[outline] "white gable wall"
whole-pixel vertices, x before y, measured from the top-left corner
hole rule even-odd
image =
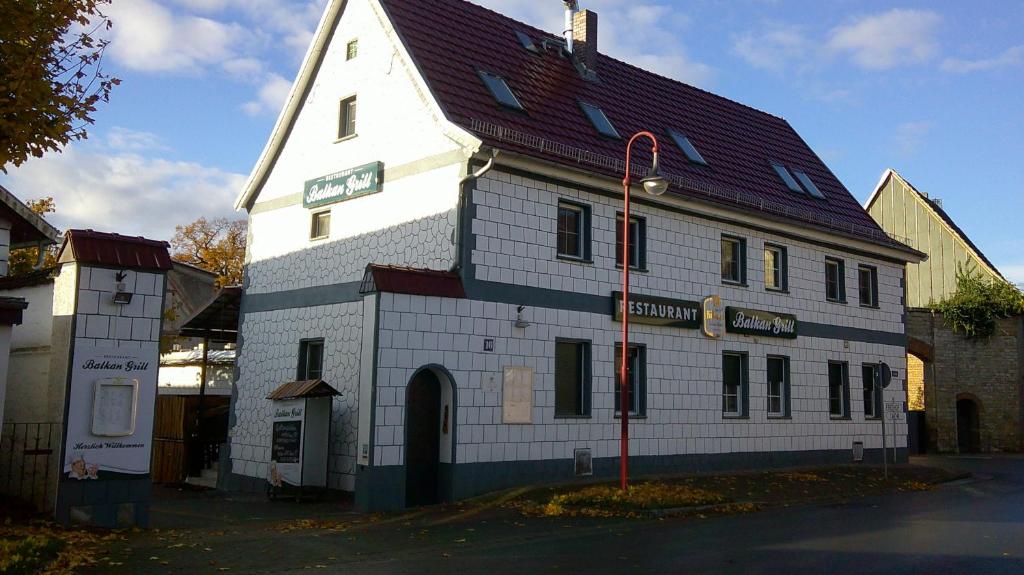
[[[460,178],[465,174],[468,155],[444,131],[451,128],[437,113],[399,46],[392,41],[390,25],[374,0],[351,0],[346,7],[296,121],[250,212],[245,297],[248,302],[294,290],[359,282],[368,262],[445,270],[455,265],[455,234]],[[286,294],[285,303],[260,311],[247,311],[242,317],[231,445],[232,473],[259,479],[266,477],[269,460],[271,403],[266,397],[270,391],[295,377],[300,339],[324,338],[323,378],[342,393],[333,405],[328,484],[333,488],[354,490],[363,300],[317,306],[297,295]],[[384,162],[382,192],[315,209],[331,211],[331,234],[327,240],[309,240],[312,210],[302,207],[304,181],[376,161]],[[356,137],[337,142],[340,100],[357,95]],[[346,62],[347,43],[358,37],[358,57]]]

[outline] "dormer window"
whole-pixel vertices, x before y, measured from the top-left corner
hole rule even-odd
[[[578,103],[585,114],[600,134],[611,138],[620,139],[621,137],[615,128],[600,107],[581,101]]]
[[[824,195],[809,177],[806,173],[798,170],[794,170],[793,173],[809,194],[814,197],[820,199],[826,199]]]
[[[791,191],[795,193],[803,194],[804,191],[790,173],[786,167],[778,163],[772,163],[773,168],[789,189]]]
[[[706,160],[701,155],[689,139],[683,134],[674,130],[669,130],[669,134],[691,163],[702,165],[708,165]]]
[[[479,75],[484,83],[498,103],[507,107],[518,110],[524,110],[523,106],[502,77],[491,74],[480,70]]]

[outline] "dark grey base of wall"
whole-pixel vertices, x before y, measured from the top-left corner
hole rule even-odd
[[[55,512],[55,519],[62,524],[79,524],[110,528],[148,527],[152,489],[151,478],[147,476],[139,478],[122,478],[78,481],[74,480],[65,480],[60,482]]]
[[[451,479],[445,499],[450,500],[464,499],[503,489],[523,485],[617,477],[619,471],[619,457],[593,459],[594,477],[575,478],[573,460],[518,461],[468,464],[451,465]],[[698,473],[780,468],[819,465],[853,464],[851,450],[821,450],[816,451],[759,452],[662,456],[635,456],[630,458],[630,474],[635,477],[665,474]],[[356,509],[360,511],[385,511],[405,508],[405,466],[369,467],[360,466],[356,480]],[[882,464],[882,449],[865,449],[864,460],[866,464]],[[888,451],[891,463],[906,463],[909,459],[906,447]]]
[[[223,491],[249,493],[267,493],[268,481],[264,478],[253,477],[232,473],[221,474],[218,479],[218,489]]]

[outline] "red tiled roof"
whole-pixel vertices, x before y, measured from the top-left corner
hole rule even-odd
[[[369,293],[374,291],[415,295],[455,298],[465,298],[466,294],[459,275],[453,272],[372,264],[367,267],[360,290],[361,293]]]
[[[883,243],[892,243],[849,192],[785,120],[691,86],[651,73],[604,55],[598,55],[598,81],[586,81],[555,46],[536,55],[523,48],[514,33],[518,30],[530,35],[539,48],[543,39],[562,41],[559,37],[462,0],[382,0],[402,39],[448,119],[479,136],[489,145],[614,176],[622,176],[618,162],[624,157],[628,136],[647,129],[660,138],[662,169],[673,181],[672,193],[768,213],[777,219],[793,219]],[[827,202],[790,192],[770,165],[773,160],[806,173],[827,197]],[[478,70],[502,76],[525,107],[525,113],[500,106],[479,78]],[[600,136],[579,108],[579,99],[601,107],[624,139],[616,140]],[[688,162],[666,131],[671,129],[685,133],[709,164],[701,167]],[[635,147],[634,159],[640,166],[649,165],[649,145]],[[560,5],[550,1],[550,10],[561,10]],[[583,154],[594,155],[581,161]]]
[[[145,238],[124,236],[119,234],[98,232],[91,230],[68,230],[65,235],[64,242],[58,255],[58,261],[63,262],[71,258],[64,258],[65,252],[70,246],[72,258],[79,263],[143,270],[164,271],[172,269],[172,263],[168,250],[169,246],[167,242],[151,240]]]

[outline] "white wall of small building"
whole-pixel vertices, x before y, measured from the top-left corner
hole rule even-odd
[[[12,330],[9,367],[6,376],[8,398],[6,402],[4,421],[10,423],[33,423],[58,421],[48,410],[46,398],[48,391],[53,325],[53,305],[54,283],[2,291],[0,295],[25,298],[29,305],[23,312],[23,322]]]

